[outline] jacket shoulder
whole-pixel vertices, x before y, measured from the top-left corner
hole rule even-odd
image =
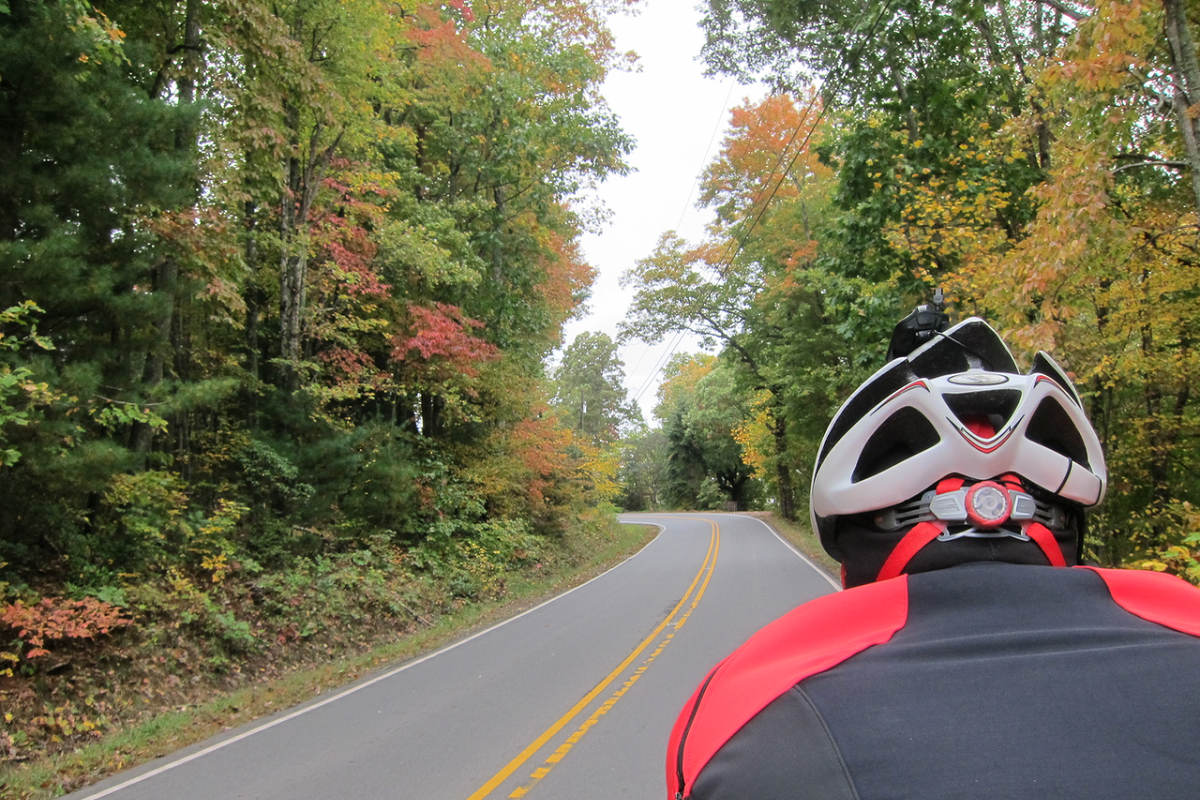
[[[1180,578],[1163,573],[1139,570],[1107,569],[1083,567],[1096,573],[1104,581],[1115,603],[1128,612],[1148,621],[1157,623],[1174,630],[1194,636],[1200,636],[1200,590]]]
[[[668,753],[667,774],[672,796],[686,796],[700,770],[743,725],[798,682],[829,669],[872,646],[887,642],[908,620],[908,584],[907,575],[895,579],[867,585],[808,601],[759,631],[712,671],[683,709],[672,732]]]

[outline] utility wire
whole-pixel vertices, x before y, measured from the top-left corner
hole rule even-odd
[[[828,106],[823,103],[820,111],[812,123],[799,147],[793,152],[786,168],[744,233],[732,239],[726,253],[716,267],[719,274],[723,267],[729,267],[765,214],[793,167],[800,154],[805,151],[813,133],[828,111]],[[817,99],[815,95],[806,106],[800,122],[795,129],[759,189],[751,208],[758,206],[763,192],[771,184],[776,172],[810,117]],[[844,64],[854,63],[873,39],[880,22],[890,9],[893,0],[886,0],[865,36]],[[635,402],[639,401],[659,374],[669,358],[674,355],[686,332],[681,330],[676,336],[673,344],[658,361],[655,369],[636,395]],[[829,96],[834,96],[839,88],[837,84],[846,74],[840,72],[831,77],[829,84],[833,89]],[[867,12],[866,7],[856,22],[855,28],[866,18]],[[689,202],[695,187],[695,181],[689,193]],[[712,292],[711,284],[707,289]]]
[[[736,85],[736,80],[730,78],[728,91],[721,110],[718,114],[697,174],[690,185],[688,195],[682,208],[676,230],[682,227],[683,221],[691,205],[692,196],[699,182],[699,177],[708,161],[715,141],[721,130],[733,91]],[[673,356],[680,345],[686,332],[678,331],[673,343],[661,354],[652,370],[635,395],[634,402],[638,404],[665,367],[667,361]],[[632,371],[636,371],[650,349],[648,345],[642,352]]]
[[[745,244],[765,214],[771,203],[792,169],[799,156],[807,147],[812,135],[828,111],[828,106],[823,103],[820,111],[810,126],[800,146],[793,153],[787,167],[743,235],[732,240],[730,252],[721,261],[722,266],[731,266],[732,260]],[[801,120],[777,159],[775,164],[765,180],[751,208],[757,206],[762,192],[770,183],[776,171],[796,138],[807,122],[817,98],[815,96],[807,105]],[[880,22],[890,9],[893,0],[886,0],[864,38],[860,42],[854,53],[842,65],[847,65],[855,62],[873,38]],[[840,88],[836,84],[846,75],[834,73],[829,83],[833,89],[829,94],[832,98]],[[855,27],[866,17],[865,8]]]

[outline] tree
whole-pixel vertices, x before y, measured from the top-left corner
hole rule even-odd
[[[792,362],[782,369],[780,355],[804,324],[779,312],[780,307],[806,312],[812,307],[792,297],[804,295],[813,300],[834,287],[814,265],[819,254],[815,237],[826,228],[831,172],[819,162],[812,143],[819,134],[819,101],[811,92],[804,103],[782,94],[736,108],[731,115],[732,128],[713,164],[705,171],[700,202],[718,210],[707,241],[691,250],[674,234],[664,234],[655,252],[622,278],[638,288],[621,335],[656,341],[672,331],[686,330],[720,346],[735,375],[739,394],[744,398],[764,392],[773,441],[768,482],[775,490],[779,510],[788,520],[795,517],[794,475],[803,457],[788,432],[792,411],[785,399],[788,388],[801,379]],[[812,361],[819,363],[829,355],[817,350]]]
[[[391,530],[402,543],[421,540],[431,519],[450,515],[468,522],[534,512],[554,532],[566,515],[612,489],[610,458],[580,456],[585,445],[548,419],[539,382],[565,322],[586,298],[594,272],[580,254],[577,239],[591,213],[576,199],[579,190],[623,169],[631,143],[598,92],[606,72],[623,64],[603,19],[615,3],[512,0],[477,9],[460,2],[419,3],[401,9],[372,0],[224,3],[106,0],[93,9],[54,0],[18,0],[0,4],[0,141],[0,309],[40,308],[39,332],[49,346],[3,352],[4,431],[5,491],[0,499],[0,560],[83,586],[112,586],[142,568],[129,520],[146,516],[210,515],[245,506],[229,545],[273,566],[299,551],[280,531],[295,525],[340,525],[342,531]],[[493,453],[507,454],[503,480],[478,480]],[[172,539],[162,558],[193,565],[183,543]],[[21,336],[21,322],[5,311],[4,341]]]
[[[944,284],[954,314],[982,313],[998,323],[1023,356],[1045,347],[1075,372],[1106,446],[1113,490],[1094,522],[1090,549],[1113,565],[1148,556],[1150,565],[1196,576],[1196,485],[1190,445],[1196,429],[1193,403],[1196,235],[1200,205],[1194,102],[1200,79],[1193,34],[1197,20],[1177,2],[1020,3],[1002,2],[873,3],[853,8],[823,4],[712,0],[706,22],[708,63],[713,70],[752,76],[774,71],[785,86],[819,75],[833,122],[819,152],[838,177],[827,227],[815,235],[819,253],[789,284],[805,291],[777,293],[775,306],[813,324],[792,340],[833,356],[831,375],[862,371],[900,313]],[[760,468],[767,464],[761,445],[770,416],[763,409],[739,433]],[[817,387],[804,376],[781,391],[787,405]],[[793,361],[792,374],[819,376]],[[756,247],[757,232],[742,245]]]
[[[624,383],[623,363],[617,355],[617,345],[607,334],[600,332],[583,332],[564,351],[562,361],[553,374],[555,393],[553,402],[565,424],[597,444],[611,444],[619,438],[622,427],[640,422],[641,412],[628,398]]]
[[[664,500],[669,454],[667,438],[662,428],[642,426],[624,437],[621,442],[621,460],[620,481],[623,493],[621,505],[628,511],[638,511],[655,510],[661,508]]]
[[[721,509],[729,502],[742,510],[749,509],[759,496],[751,468],[744,463],[740,447],[732,434],[734,429],[745,413],[731,372],[712,356],[688,356],[676,355],[667,365],[654,414],[659,419],[668,442],[668,454],[664,495],[668,503],[679,509]]]
[[[955,295],[1001,321],[1025,350],[1049,349],[1069,364],[1087,394],[1091,416],[1104,441],[1113,490],[1093,521],[1091,547],[1099,559],[1112,565],[1171,551],[1193,533],[1186,505],[1198,498],[1190,443],[1197,429],[1191,384],[1197,368],[1192,346],[1196,328],[1195,238],[1198,225],[1185,126],[1179,125],[1168,86],[1182,87],[1177,49],[1160,7],[1153,3],[1098,4],[1091,15],[1080,19],[1077,38],[1035,77],[1044,106],[1059,120],[1052,147],[1054,168],[1032,194],[1037,214],[1013,248],[965,263],[955,282]]]

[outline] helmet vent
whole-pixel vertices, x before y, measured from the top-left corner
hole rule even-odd
[[[858,482],[875,476],[934,446],[940,441],[940,437],[933,425],[919,410],[911,407],[904,407],[888,418],[871,436],[863,448],[852,476],[852,482]]]
[[[991,424],[993,431],[1000,431],[1011,418],[1020,404],[1022,393],[1018,390],[994,389],[996,390],[943,395],[944,401],[960,422],[967,425],[981,417],[986,417]]]
[[[1082,407],[1082,403],[1076,390],[1071,381],[1051,357],[1043,351],[1039,351],[1036,355],[1029,374],[1043,374],[1055,381],[1071,398],[1077,406]]]
[[[1069,458],[1091,470],[1087,448],[1074,422],[1068,413],[1058,401],[1051,397],[1045,397],[1034,412],[1026,431],[1026,437],[1032,441]]]

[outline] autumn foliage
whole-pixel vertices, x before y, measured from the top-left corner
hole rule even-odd
[[[1195,8],[1174,0],[1102,0],[1094,3],[868,2],[851,14],[828,4],[800,3],[784,8],[751,0],[711,3],[704,21],[707,63],[714,71],[766,80],[778,90],[732,111],[728,138],[705,174],[702,201],[717,214],[704,242],[685,242],[669,231],[625,279],[638,291],[624,333],[655,342],[684,331],[706,338],[721,351],[720,368],[732,374],[742,411],[731,435],[756,476],[774,489],[778,509],[786,510],[791,481],[803,486],[824,425],[854,387],[880,366],[893,323],[942,287],[952,318],[981,314],[999,329],[1025,364],[1043,348],[1071,371],[1105,447],[1111,479],[1107,502],[1091,516],[1087,555],[1101,563],[1166,569],[1198,581],[1195,508],[1200,501],[1194,445],[1200,422],[1196,404],[1200,207],[1200,75]],[[670,453],[683,462],[690,444],[681,433]]]
[[[587,298],[595,272],[579,251],[581,190],[621,170],[632,144],[598,91],[607,72],[622,65],[604,18],[618,3],[424,2],[402,6],[370,0],[317,0],[305,4],[101,2],[92,7],[12,0],[0,3],[0,277],[0,629],[6,674],[0,698],[73,691],[67,671],[110,683],[108,658],[155,655],[173,635],[186,678],[238,677],[245,661],[303,649],[324,635],[341,648],[362,642],[325,615],[335,605],[370,634],[397,630],[451,606],[502,595],[506,573],[553,555],[570,520],[606,507],[611,490],[547,408],[546,362],[561,341],[563,324]],[[76,734],[70,709],[0,720],[0,758]],[[358,594],[325,583],[306,594],[291,586],[332,576]],[[71,645],[71,669],[45,656]]]
[[[60,598],[47,597],[28,607],[21,601],[5,606],[0,612],[0,623],[8,627],[21,645],[20,654],[0,651],[0,659],[16,663],[20,657],[27,660],[49,655],[51,651],[47,648],[57,642],[73,639],[94,639],[115,629],[133,624],[125,610],[94,598],[71,601]],[[11,676],[12,672],[10,665],[4,672]]]

